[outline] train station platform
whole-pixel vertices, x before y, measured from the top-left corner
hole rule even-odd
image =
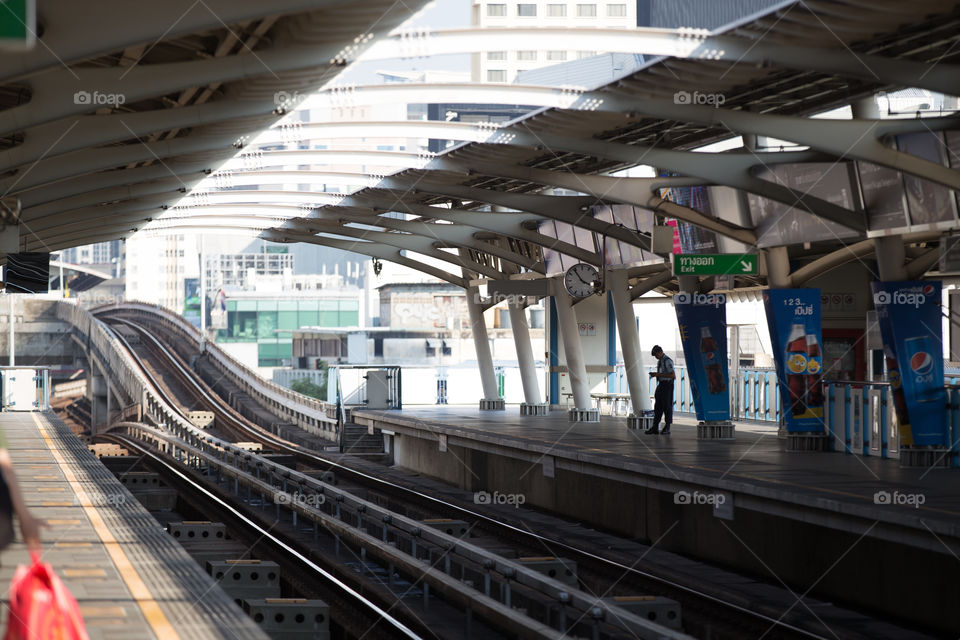
[[[516,406],[503,411],[481,411],[471,407],[413,407],[399,411],[353,410],[352,421],[384,432],[395,464],[471,491],[522,497],[525,505],[545,509],[594,527],[651,543],[662,549],[710,561],[800,588],[810,585],[849,604],[932,620],[951,607],[943,591],[931,588],[929,577],[960,555],[960,473],[950,469],[904,469],[898,461],[832,453],[788,452],[774,425],[738,424],[735,441],[697,440],[695,422],[680,417],[666,437],[628,429],[624,418],[602,416],[600,423],[571,423],[561,410],[542,417],[521,417]],[[960,591],[952,585],[944,590],[960,598]]]
[[[262,640],[268,638],[216,584],[69,429],[53,412],[37,413],[7,412],[0,414],[0,426],[5,432],[17,477],[29,508],[51,526],[42,531],[43,555],[77,599],[92,640],[118,639],[199,640],[219,638]],[[29,563],[28,554],[18,534],[17,540],[3,552],[0,582],[8,585],[17,565]],[[0,624],[5,628],[8,608],[4,606]]]

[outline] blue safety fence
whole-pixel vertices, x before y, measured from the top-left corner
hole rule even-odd
[[[730,395],[732,420],[750,420],[780,424],[780,398],[775,369],[769,368],[741,368],[738,375],[730,377],[731,391]],[[674,412],[682,414],[695,414],[695,409],[690,379],[685,365],[675,365],[676,380],[674,391]],[[628,394],[625,368],[622,363],[617,365],[614,375],[614,392]],[[656,366],[646,366],[646,373],[656,371]],[[651,395],[656,384],[651,381]],[[627,406],[627,412],[632,411],[632,406]]]
[[[825,386],[825,419],[832,450],[854,455],[900,458],[900,445],[892,391],[888,382],[874,382],[826,381]],[[947,392],[947,406],[949,447],[944,455],[949,457],[949,467],[960,467],[960,387],[952,386],[948,377]]]

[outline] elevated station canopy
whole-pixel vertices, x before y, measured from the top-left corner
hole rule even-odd
[[[478,90],[503,103],[544,105],[527,116],[497,126],[450,123],[363,123],[385,135],[408,135],[411,127],[432,138],[463,141],[439,155],[356,150],[248,148],[253,134],[272,125],[293,106],[289,97],[319,89],[367,47],[401,37],[387,35],[411,14],[389,3],[272,3],[268,10],[250,3],[210,4],[211,12],[190,11],[174,23],[175,9],[126,3],[81,20],[146,25],[79,42],[66,3],[44,3],[47,46],[3,59],[7,110],[0,115],[5,141],[6,189],[23,200],[22,244],[33,250],[54,249],[129,235],[137,229],[253,229],[272,241],[317,243],[405,264],[463,286],[472,278],[556,273],[576,261],[627,267],[647,284],[633,290],[672,289],[667,265],[651,244],[653,231],[666,217],[676,221],[685,252],[749,251],[785,246],[810,262],[790,275],[796,286],[825,268],[872,252],[871,237],[898,234],[909,245],[910,275],[920,276],[934,265],[938,238],[958,227],[960,135],[955,98],[942,113],[917,112],[881,119],[875,96],[909,87],[954,97],[960,93],[960,10],[955,2],[928,0],[919,2],[822,0],[814,2],[788,1],[712,33],[692,30],[640,30],[622,38],[648,57],[644,66],[610,84],[594,88],[536,88],[508,85],[459,86],[462,96]],[[360,104],[376,91],[410,92],[409,102],[423,101],[436,86],[403,85],[377,88],[327,86],[321,97],[340,105]],[[285,121],[272,138],[299,140],[358,136],[347,123],[294,126]],[[338,194],[273,189],[264,185],[333,183],[351,186]],[[639,165],[656,167],[655,178],[609,175]],[[720,153],[696,149],[740,136],[745,144]],[[852,104],[854,120],[809,117]],[[180,199],[209,174],[216,186]],[[740,285],[763,284],[762,274],[737,278]],[[378,167],[376,171],[339,171],[342,165]],[[591,38],[585,29],[568,36]]]

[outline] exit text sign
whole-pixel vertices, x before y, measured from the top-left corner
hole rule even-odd
[[[732,275],[756,275],[758,271],[758,256],[754,254],[673,254],[673,267],[675,275],[689,275],[702,276],[731,274]]]

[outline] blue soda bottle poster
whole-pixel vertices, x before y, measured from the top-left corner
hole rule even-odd
[[[911,446],[947,446],[949,442],[946,415],[946,398],[942,349],[941,302],[941,282],[936,281],[873,282],[874,301],[881,333],[896,415],[898,419],[901,444]]]
[[[798,289],[772,289],[764,293],[763,298],[774,354],[786,429],[790,432],[821,433],[825,431],[824,418],[824,397],[822,381],[822,350],[820,289],[811,288]]]
[[[704,294],[683,292],[673,296],[681,340],[698,421],[726,421],[730,420],[729,387],[726,330],[725,295],[721,293]]]

